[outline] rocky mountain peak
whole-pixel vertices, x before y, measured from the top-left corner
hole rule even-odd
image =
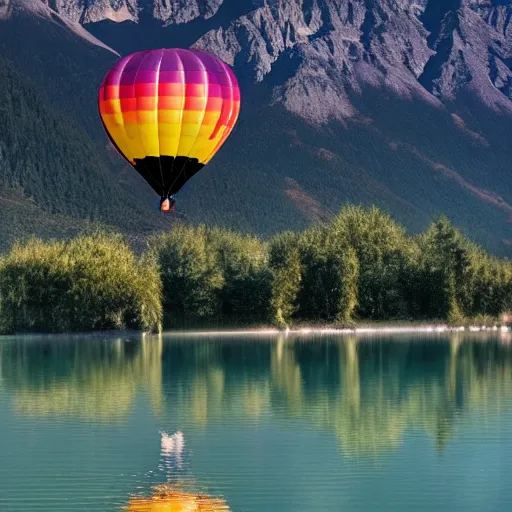
[[[244,82],[273,84],[273,100],[284,104],[288,110],[315,123],[323,123],[332,118],[344,119],[353,115],[355,110],[349,99],[351,93],[360,91],[368,85],[392,90],[401,97],[420,97],[434,104],[454,100],[461,90],[470,90],[492,108],[512,112],[512,2],[504,0],[44,0],[50,8],[69,20],[92,30],[96,23],[107,20],[118,23],[129,22],[143,25],[144,20],[160,21],[163,42],[166,32],[173,26],[195,22],[194,30],[198,30],[197,20],[204,24],[204,31],[200,32],[193,46],[210,51],[237,68]]]
[[[151,17],[168,24],[187,23],[199,17],[207,19],[214,15],[225,0],[41,0],[57,12],[76,22],[85,23],[92,23],[107,20],[116,22],[131,21],[137,22],[141,16]]]

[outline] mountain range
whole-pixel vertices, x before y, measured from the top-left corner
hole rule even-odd
[[[112,150],[99,120],[95,98],[102,76],[121,56],[136,50],[163,47],[196,47],[212,52],[234,67],[242,90],[242,108],[237,128],[213,161],[190,182],[179,195],[178,215],[193,222],[206,222],[265,235],[286,229],[300,229],[334,215],[345,202],[376,204],[415,232],[425,228],[432,219],[443,213],[476,241],[497,254],[511,255],[512,181],[509,176],[512,156],[512,0],[44,0],[0,0],[0,33],[1,81],[12,85],[0,88],[0,223],[4,248],[23,232],[64,236],[97,219],[139,237],[173,223],[157,214],[153,192]]]

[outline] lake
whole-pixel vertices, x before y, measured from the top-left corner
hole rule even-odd
[[[345,335],[180,335],[112,337],[0,337],[0,512],[66,512],[155,511],[230,510],[234,512],[420,511],[509,512],[512,501],[512,354],[510,333],[458,333],[349,336]],[[226,501],[222,508],[192,506],[196,492]],[[175,497],[158,500],[155,486],[169,482]]]

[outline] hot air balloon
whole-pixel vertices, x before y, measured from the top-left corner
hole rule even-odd
[[[171,210],[175,204],[174,196],[186,182],[208,163],[224,143],[235,126],[240,109],[240,92],[237,80],[231,68],[217,57],[203,51],[178,49],[159,49],[134,53],[119,60],[105,76],[99,91],[99,111],[105,129],[113,145],[149,184],[160,197],[160,209],[165,212]]]

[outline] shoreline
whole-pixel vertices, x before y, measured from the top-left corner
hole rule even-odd
[[[101,331],[57,333],[20,333],[4,335],[0,335],[0,341],[6,341],[10,338],[18,337],[43,339],[49,337],[53,339],[72,338],[102,339],[123,338],[127,341],[131,338],[140,336],[145,337],[206,337],[245,336],[336,335],[401,334],[438,334],[459,332],[464,333],[512,333],[512,326],[498,324],[490,326],[450,326],[446,324],[426,323],[393,325],[393,323],[374,324],[370,323],[351,328],[339,328],[323,326],[299,326],[292,328],[282,329],[266,326],[247,328],[229,328],[199,329],[195,328],[187,329],[171,329],[160,332],[138,331]]]
[[[266,328],[243,329],[199,330],[164,331],[161,335],[168,336],[226,336],[249,335],[283,335],[337,334],[341,335],[386,334],[407,334],[452,333],[456,332],[475,333],[481,332],[490,333],[512,333],[512,328],[505,326],[494,326],[490,327],[482,326],[473,326],[467,327],[463,326],[427,325],[421,325],[412,326],[402,326],[364,327],[346,328],[300,327],[288,329]]]

